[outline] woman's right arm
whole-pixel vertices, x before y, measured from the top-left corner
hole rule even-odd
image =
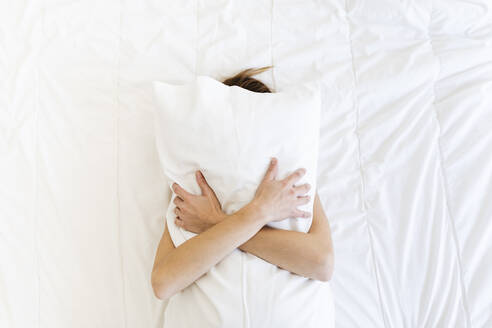
[[[276,181],[276,159],[273,159],[251,202],[219,223],[204,232],[189,239],[175,249],[166,227],[157,251],[151,277],[154,293],[159,298],[165,300],[194,282],[225,257],[256,234],[266,223],[283,219],[289,217],[308,217],[310,213],[302,211],[296,208],[304,202],[297,198],[303,189],[294,186],[295,182],[304,174],[305,170],[297,170],[285,179]],[[195,197],[176,185],[172,188],[182,198]]]
[[[201,234],[197,235],[175,248],[166,227],[165,231],[158,248],[152,274],[152,284],[155,295],[159,298],[164,300],[170,297],[195,281],[226,256],[254,235],[267,223],[260,210],[250,203],[218,224]]]

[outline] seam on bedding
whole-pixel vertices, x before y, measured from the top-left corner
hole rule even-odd
[[[35,99],[34,122],[34,155],[35,159],[34,164],[34,172],[33,176],[34,192],[33,220],[34,226],[33,230],[34,236],[34,262],[36,267],[37,303],[36,324],[38,328],[40,327],[40,309],[41,297],[40,287],[41,283],[40,278],[39,232],[39,218],[38,214],[39,202],[38,182],[39,174],[39,123],[38,119],[39,105],[40,102],[39,97],[40,82],[39,81],[39,69],[40,65],[39,60],[39,56],[37,56],[37,62],[35,78]],[[44,16],[45,12],[43,7],[42,17],[44,23]]]
[[[448,184],[446,175],[444,171],[444,162],[442,153],[441,138],[441,124],[439,120],[439,114],[436,105],[437,98],[436,93],[436,85],[442,70],[442,63],[434,48],[433,41],[431,34],[431,27],[435,1],[431,1],[431,9],[429,17],[428,38],[432,54],[436,60],[439,68],[437,76],[433,84],[432,93],[434,99],[432,103],[432,106],[438,130],[437,145],[439,164],[439,171],[443,183],[445,203],[447,214],[450,226],[451,234],[456,254],[456,258],[458,266],[460,287],[462,296],[462,304],[466,319],[466,323],[467,327],[471,327],[471,319],[469,311],[465,285],[463,279],[464,274],[463,273],[462,260],[460,254],[460,248],[453,217],[451,213],[449,202]]]
[[[245,253],[241,252],[239,252],[240,257],[241,261],[241,279],[242,289],[243,311],[243,327],[246,328],[250,328],[249,311],[247,306],[246,283],[246,274],[245,272],[246,268],[245,257],[246,257]]]
[[[199,48],[198,44],[199,32],[199,7],[198,0],[196,0],[195,3],[195,25],[196,23],[195,30],[195,64],[194,62],[195,68],[194,66],[195,80],[198,74],[197,70],[198,68],[198,58]]]
[[[365,203],[365,187],[361,156],[361,148],[360,137],[358,132],[359,124],[359,104],[356,95],[353,97],[355,113],[356,113],[354,132],[357,140],[357,147],[361,186],[361,201],[364,214],[363,213],[366,223],[366,227],[369,243],[373,268],[375,276],[376,287],[378,295],[379,307],[384,327],[389,327],[383,307],[382,302],[381,289],[379,279],[379,271],[376,262],[374,248],[372,239],[373,239],[370,227],[367,210]],[[354,83],[354,94],[358,83],[357,75],[355,69],[353,49],[353,44],[348,11],[348,4],[346,0],[344,2],[345,15],[348,31],[349,46],[351,61]]]
[[[122,238],[122,228],[120,208],[121,204],[120,199],[120,164],[119,162],[120,158],[119,154],[120,138],[120,82],[121,45],[122,43],[122,22],[123,0],[119,0],[119,24],[116,54],[115,90],[115,115],[114,122],[115,144],[116,179],[116,214],[118,229],[118,244],[120,256],[120,265],[122,284],[122,291],[123,315],[124,327],[127,327],[127,316],[126,287],[124,266],[124,262]]]
[[[278,91],[277,90],[277,88],[276,81],[274,71],[275,69],[274,64],[273,45],[273,26],[274,6],[274,0],[272,0],[271,3],[270,23],[270,49],[271,63],[272,69],[271,67],[271,72],[273,87],[274,92]]]

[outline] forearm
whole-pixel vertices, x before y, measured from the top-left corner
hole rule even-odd
[[[318,194],[316,193],[314,201],[312,223],[308,233],[276,229],[266,226],[261,229],[255,236],[240,246],[241,250],[248,252],[282,268],[291,272],[310,278],[325,281],[331,279],[334,267],[334,253],[329,222],[325,214]]]
[[[320,254],[318,247],[319,245],[311,234],[302,232],[277,229],[266,226],[264,226],[257,234],[239,247],[243,251],[250,253],[264,260],[290,272],[310,278],[315,279],[319,279],[321,270],[323,269],[324,259]]]
[[[173,295],[177,292],[188,286],[199,278],[230,253],[257,233],[266,222],[261,217],[253,206],[246,206],[237,212],[221,222],[215,225],[206,231],[188,240],[161,258],[154,268],[152,275],[153,285],[157,287],[161,299],[165,299]]]

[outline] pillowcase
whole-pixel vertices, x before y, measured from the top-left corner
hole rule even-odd
[[[191,82],[179,85],[156,81],[153,83],[156,106],[155,117],[155,140],[162,168],[171,188],[173,182],[178,183],[190,193],[201,194],[195,176],[195,170],[201,170],[208,183],[215,192],[225,213],[230,214],[235,212],[252,200],[269,164],[271,157],[278,157],[278,172],[277,179],[285,178],[296,169],[302,167],[306,168],[306,173],[297,184],[309,183],[311,200],[308,204],[303,205],[298,208],[312,213],[316,186],[321,100],[318,84],[314,83],[293,87],[274,93],[258,93],[236,86],[228,86],[210,77],[199,76]],[[174,225],[175,216],[173,200],[175,196],[173,192],[166,216],[170,234],[176,246],[197,235]],[[275,228],[307,232],[312,222],[312,218],[291,218],[267,224]]]

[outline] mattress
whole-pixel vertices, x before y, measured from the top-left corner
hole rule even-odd
[[[276,90],[317,79],[323,85],[323,109],[317,189],[332,228],[335,251],[335,272],[330,284],[334,294],[336,327],[492,327],[492,92],[492,5],[490,0],[371,0],[199,1],[75,0],[15,1],[0,0],[0,327],[163,327],[165,303],[155,299],[149,282],[154,254],[164,227],[164,216],[170,193],[162,174],[153,140],[151,80],[186,82],[201,74],[220,79],[245,68],[273,65],[273,70],[259,77]]]

